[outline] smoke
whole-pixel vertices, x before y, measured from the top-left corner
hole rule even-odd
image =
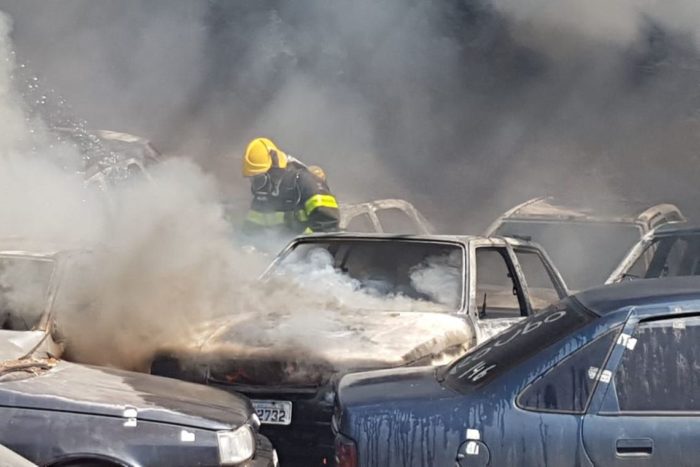
[[[105,189],[86,183],[79,170],[85,156],[69,142],[60,143],[40,117],[42,101],[24,102],[21,86],[36,86],[34,78],[28,83],[11,79],[17,75],[9,38],[9,20],[1,16],[0,57],[1,110],[7,123],[0,149],[0,235],[11,249],[75,250],[61,276],[61,285],[55,303],[55,318],[72,360],[143,369],[157,350],[170,346],[187,346],[196,340],[199,323],[214,319],[249,320],[259,324],[246,332],[246,339],[236,339],[240,343],[261,343],[276,335],[274,342],[303,349],[311,335],[331,335],[367,324],[372,318],[357,318],[356,308],[412,310],[443,309],[440,305],[410,299],[401,295],[383,296],[381,292],[335,272],[326,258],[317,258],[310,264],[298,266],[293,280],[274,280],[262,285],[256,279],[269,259],[247,254],[234,246],[234,233],[225,218],[216,182],[189,159],[174,157],[150,169],[149,177],[136,177]],[[40,281],[28,264],[0,271],[4,305],[20,316],[25,309],[40,310],[38,302],[45,299],[46,281]],[[416,337],[404,331],[402,339],[384,343],[383,347],[406,353]],[[319,295],[319,283],[338,293]],[[285,324],[274,316],[298,317]],[[431,281],[436,278],[435,264],[429,263]],[[414,271],[418,281],[423,281],[420,267]],[[430,292],[434,286],[421,287]]]
[[[119,5],[93,0],[68,0],[53,4],[29,0],[3,0],[0,4],[18,19],[15,37],[19,53],[96,128],[122,129],[149,137],[167,151],[191,155],[208,171],[215,172],[225,194],[244,206],[249,192],[238,174],[239,157],[248,139],[262,134],[272,137],[288,152],[326,168],[331,186],[345,202],[400,195],[417,204],[444,231],[478,231],[500,211],[525,198],[545,194],[568,194],[573,197],[626,197],[648,201],[671,200],[692,211],[698,210],[686,194],[695,184],[686,167],[696,164],[700,141],[697,131],[700,63],[697,52],[700,11],[693,0],[562,1],[454,0],[437,4],[395,0],[343,2],[304,1],[292,3],[274,0],[244,4],[221,1],[131,1]],[[655,182],[661,169],[670,174],[662,183]]]
[[[410,273],[410,277],[412,285],[418,292],[425,294],[435,302],[447,305],[453,309],[457,309],[461,304],[461,296],[460,292],[463,278],[462,273],[460,251],[454,251],[446,256],[435,256],[427,258],[422,264],[413,267]]]
[[[153,169],[152,178],[138,178],[106,191],[85,183],[82,175],[76,171],[84,159],[74,145],[58,142],[38,116],[20,96],[13,77],[16,70],[9,38],[9,20],[3,14],[0,18],[0,110],[4,125],[0,143],[0,234],[8,248],[47,251],[54,249],[78,249],[87,253],[77,255],[66,272],[57,302],[57,320],[72,354],[82,360],[139,367],[162,342],[185,337],[193,322],[228,312],[235,301],[233,295],[255,281],[264,264],[232,248],[232,232],[224,219],[215,182],[190,161],[175,158]],[[37,304],[27,294],[44,299],[46,283],[35,277],[37,287],[26,287],[30,271],[21,265],[4,269],[1,277],[6,305],[16,311]]]
[[[581,2],[574,0],[566,0],[558,2],[554,6],[549,0],[491,0],[494,7],[505,14],[517,24],[520,40],[533,40],[532,45],[539,48],[562,52],[567,48],[576,47],[575,40],[582,38],[592,41],[599,46],[609,43],[619,47],[632,45],[644,39],[646,28],[651,24],[656,24],[671,32],[688,35],[693,41],[700,41],[700,6],[692,0],[673,0],[669,1],[649,0],[623,0],[612,3],[599,0]],[[554,42],[553,37],[568,37],[572,39],[561,43]]]
[[[386,277],[386,271],[373,271],[370,258],[364,258],[357,260],[366,262],[366,269],[361,279],[342,272],[334,267],[335,258],[324,248],[315,248],[302,258],[286,258],[282,264],[273,271],[274,277],[285,277],[300,290],[307,292],[309,298],[319,296],[319,290],[332,291],[329,295],[331,299],[322,299],[316,303],[295,303],[294,306],[300,305],[312,309],[319,309],[326,313],[330,310],[350,311],[354,309],[390,311],[445,311],[457,309],[461,300],[461,251],[457,250],[446,256],[432,256],[413,266],[409,273],[411,288],[426,295],[426,300],[410,299],[400,288],[397,277]]]
[[[394,0],[258,2],[160,0],[115,2],[92,0],[35,1],[1,0],[0,7],[14,16],[17,57],[69,102],[76,113],[94,128],[128,131],[149,138],[167,152],[188,156],[198,164],[176,159],[154,173],[155,183],[136,182],[118,190],[111,201],[83,186],[79,176],[65,168],[81,164],[75,149],[51,141],[44,128],[55,123],[39,121],[9,86],[15,57],[8,40],[0,44],[0,112],[4,125],[0,140],[0,233],[110,246],[98,249],[99,264],[85,282],[102,293],[86,302],[99,329],[86,336],[84,354],[109,337],[126,349],[122,329],[139,329],[136,337],[145,343],[169,336],[195,315],[259,307],[293,307],[298,291],[262,292],[252,285],[251,257],[226,247],[233,234],[220,216],[219,192],[245,206],[249,197],[247,183],[239,177],[239,156],[250,137],[269,135],[287,152],[323,166],[342,202],[387,196],[404,196],[418,205],[438,226],[461,233],[478,231],[500,211],[527,197],[554,192],[587,199],[605,195],[678,202],[691,213],[699,209],[693,199],[700,146],[698,118],[700,60],[697,52],[700,12],[693,1],[560,2],[491,0],[427,2]],[[115,362],[125,355],[98,356]]]

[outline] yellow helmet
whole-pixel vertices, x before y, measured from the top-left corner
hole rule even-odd
[[[273,167],[287,168],[287,155],[280,151],[277,147],[270,139],[261,137],[252,140],[248,145],[245,152],[243,160],[242,173],[244,177],[250,177],[265,173]]]
[[[308,170],[314,175],[325,182],[326,180],[326,175],[324,170],[319,166],[315,165],[308,166]]]

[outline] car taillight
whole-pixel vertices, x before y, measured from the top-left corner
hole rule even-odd
[[[357,467],[358,464],[357,459],[357,449],[354,441],[340,434],[337,434],[335,440],[335,467]]]

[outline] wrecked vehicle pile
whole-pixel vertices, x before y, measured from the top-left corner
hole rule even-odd
[[[81,466],[170,465],[230,465],[272,467],[277,465],[276,454],[267,439],[257,433],[259,422],[249,401],[241,396],[205,387],[127,371],[71,363],[60,359],[63,346],[55,323],[64,307],[76,305],[67,301],[63,279],[75,258],[88,253],[80,250],[29,247],[28,242],[7,241],[0,247],[0,412],[0,444],[41,466]]]
[[[243,393],[252,398],[262,422],[262,431],[272,440],[284,465],[326,465],[333,460],[333,437],[331,429],[334,396],[333,383],[338,375],[351,371],[441,364],[567,294],[566,287],[544,252],[536,245],[515,239],[447,236],[406,236],[343,234],[326,234],[297,238],[281,253],[261,279],[268,283],[294,283],[319,295],[315,308],[281,315],[240,314],[207,325],[209,329],[187,349],[164,349],[151,365],[151,373],[198,382]]]

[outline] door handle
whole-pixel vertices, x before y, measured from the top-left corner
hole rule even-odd
[[[616,451],[619,456],[650,456],[653,452],[653,440],[649,438],[641,438],[639,439],[618,439],[616,443]]]

